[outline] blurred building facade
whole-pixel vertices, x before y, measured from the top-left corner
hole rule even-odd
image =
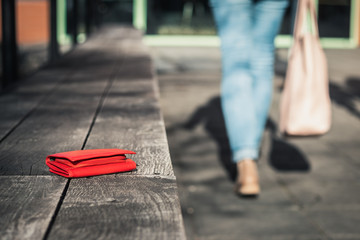
[[[17,79],[30,73],[51,60],[52,56],[64,54],[77,44],[84,42],[89,35],[102,23],[110,23],[131,24],[144,31],[146,44],[161,46],[218,46],[219,44],[208,0],[72,0],[16,0],[12,1],[0,0],[0,38],[1,50],[0,79],[2,88],[9,85]],[[360,46],[360,0],[314,0],[317,5],[320,35],[323,46],[327,48],[355,48]],[[279,35],[276,40],[277,47],[289,47],[291,43],[291,34],[296,8],[296,0],[291,0]],[[13,70],[17,73],[13,76],[3,72],[4,67],[15,65]],[[9,59],[9,54],[15,56],[14,64],[4,63],[5,59]],[[13,41],[14,49],[9,48],[9,42]],[[14,33],[14,38],[8,37]]]
[[[195,44],[204,44],[214,46],[219,44],[216,34],[216,30],[214,24],[208,0],[175,0],[171,1],[161,0],[143,0],[142,7],[147,8],[136,12],[148,15],[143,17],[137,17],[143,21],[139,26],[145,30],[148,36],[148,43],[160,45],[165,44],[182,45],[187,41],[190,46],[192,41]],[[360,20],[359,16],[360,8],[360,0],[314,0],[317,5],[319,29],[322,43],[325,48],[354,48],[360,46]],[[290,4],[285,15],[280,33],[276,40],[277,47],[289,47],[291,43],[292,26],[295,19],[297,0],[289,0]]]

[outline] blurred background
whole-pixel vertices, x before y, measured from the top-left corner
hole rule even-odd
[[[4,64],[0,65],[1,86],[4,87],[19,78],[30,73],[59,54],[63,54],[70,50],[75,44],[84,42],[91,32],[102,24],[110,23],[131,24],[144,31],[146,43],[151,46],[219,46],[219,44],[208,0],[95,0],[91,1],[85,0],[25,0],[5,1],[1,0],[0,27],[1,61],[7,59],[10,73],[3,72]],[[322,43],[325,48],[355,48],[359,46],[359,13],[358,0],[315,0],[317,4],[319,28]],[[296,1],[290,1],[291,3],[286,13],[280,33],[276,41],[277,48],[286,48],[290,46],[291,40],[292,25],[294,20]]]
[[[181,204],[188,239],[341,239],[360,239],[360,180],[360,123],[360,0],[316,0],[320,37],[329,63],[330,96],[332,101],[333,123],[331,131],[322,137],[286,139],[277,133],[278,105],[286,70],[288,51],[292,41],[291,33],[296,11],[296,1],[291,0],[279,34],[276,39],[276,58],[274,84],[274,103],[271,109],[265,134],[259,168],[261,179],[262,192],[260,198],[255,200],[238,199],[232,192],[234,173],[229,165],[230,153],[221,112],[219,93],[221,74],[219,43],[208,0],[0,0],[0,41],[1,49],[0,80],[2,92],[21,83],[20,79],[30,75],[42,66],[50,64],[87,39],[103,24],[120,24],[131,25],[144,32],[144,43],[149,46],[155,65],[159,82],[161,108],[164,115],[170,150],[179,188]]]

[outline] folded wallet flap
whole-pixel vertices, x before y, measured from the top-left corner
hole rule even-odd
[[[77,161],[90,159],[97,158],[104,158],[118,155],[131,154],[137,154],[134,152],[129,150],[117,149],[91,149],[89,150],[81,150],[73,151],[58,153],[47,156],[46,160],[50,160],[58,158],[65,159],[66,159],[72,162],[76,162]]]

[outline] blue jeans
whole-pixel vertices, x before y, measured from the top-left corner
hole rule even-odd
[[[238,162],[246,158],[257,159],[259,155],[259,149],[271,100],[274,57],[274,41],[282,21],[283,16],[289,0],[211,0],[212,8],[221,42],[222,64],[222,74],[221,99],[224,117],[233,157],[233,162]]]

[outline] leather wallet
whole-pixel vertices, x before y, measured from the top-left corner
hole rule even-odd
[[[135,154],[135,152],[127,150],[117,149],[92,149],[90,150],[82,150],[65,152],[53,154],[46,157],[46,165],[50,168],[49,171],[56,174],[69,178],[85,177],[92,176],[122,172],[130,171],[136,169],[136,163],[132,160],[127,158],[124,154]]]

